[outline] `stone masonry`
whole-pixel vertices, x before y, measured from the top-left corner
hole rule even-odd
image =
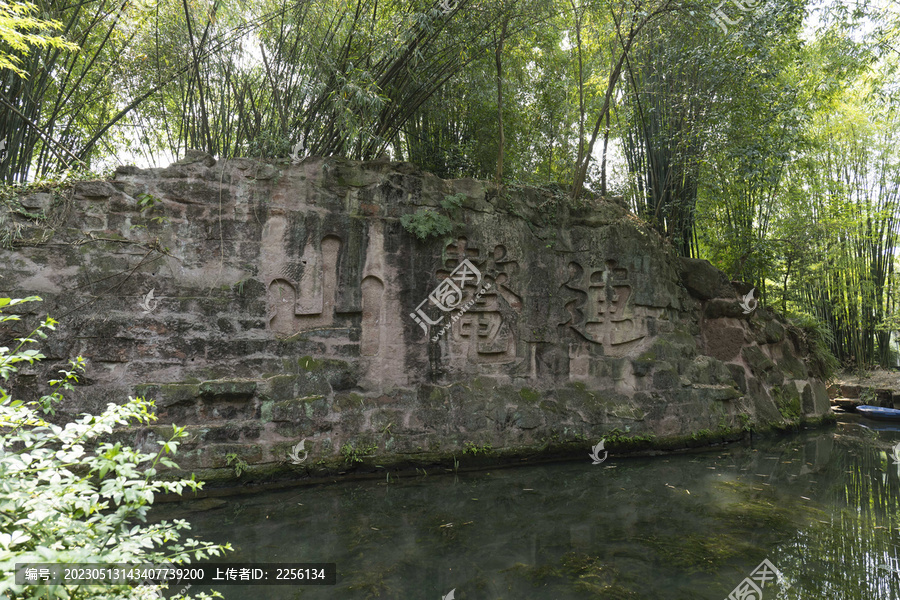
[[[491,184],[469,179],[444,181],[407,163],[357,162],[334,158],[309,158],[297,165],[238,159],[220,163],[201,153],[192,153],[166,169],[119,168],[113,181],[79,182],[71,188],[30,192],[0,208],[4,248],[0,253],[0,296],[40,295],[44,302],[21,305],[28,318],[0,332],[6,341],[47,312],[62,323],[42,348],[48,359],[21,372],[13,383],[18,398],[37,394],[67,359],[82,354],[90,365],[84,381],[59,409],[61,420],[138,394],[156,400],[157,425],[120,432],[119,438],[151,450],[176,422],[191,432],[176,457],[182,467],[210,480],[232,480],[240,464],[242,480],[294,479],[358,470],[479,462],[584,453],[603,436],[610,451],[669,449],[739,438],[747,431],[794,426],[830,413],[825,387],[802,333],[760,305],[747,314],[740,302],[749,289],[731,281],[704,260],[679,259],[661,238],[617,203],[591,199],[575,209],[561,196],[539,189],[509,188],[499,195]],[[455,222],[451,233],[421,242],[401,225],[401,216],[431,209]],[[440,201],[455,194],[462,207],[441,208]],[[299,462],[288,459],[291,449],[305,439]]]

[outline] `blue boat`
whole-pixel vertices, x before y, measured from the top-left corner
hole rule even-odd
[[[891,408],[887,408],[868,405],[861,405],[856,408],[856,411],[866,417],[871,419],[895,421],[900,421],[900,410]]]

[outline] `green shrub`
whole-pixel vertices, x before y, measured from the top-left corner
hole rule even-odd
[[[441,236],[450,233],[453,229],[454,225],[450,217],[430,208],[423,208],[418,210],[413,214],[406,214],[401,217],[401,225],[408,231],[423,241],[432,236]],[[461,207],[462,201],[466,198],[465,194],[447,195],[441,202],[442,208],[449,212]]]
[[[796,314],[791,316],[790,320],[793,325],[800,330],[801,334],[809,349],[809,355],[806,359],[807,365],[812,370],[814,375],[818,375],[824,379],[831,379],[839,366],[839,362],[830,349],[834,340],[832,332],[826,324],[812,316],[801,314]]]
[[[493,448],[491,444],[487,443],[481,446],[476,445],[475,443],[468,441],[464,443],[463,455],[471,453],[473,455],[483,454],[487,454],[491,452]]]
[[[236,477],[240,478],[241,474],[248,469],[248,463],[241,458],[235,453],[226,453],[226,466],[233,466],[235,473]]]
[[[363,462],[363,458],[373,456],[377,449],[377,445],[374,444],[365,446],[361,445],[357,448],[355,448],[348,442],[341,447],[341,453],[347,463],[351,464]]]
[[[401,217],[401,224],[407,231],[413,234],[419,239],[423,241],[432,236],[439,236],[444,235],[452,231],[453,226],[451,221],[447,216],[443,215],[432,209],[426,208],[417,210],[415,214],[406,214]]]
[[[15,563],[124,563],[181,564],[218,555],[232,547],[181,538],[181,531],[191,529],[184,519],[146,525],[147,515],[157,491],[181,494],[185,488],[198,491],[203,484],[191,478],[167,482],[156,480],[157,466],[178,467],[167,455],[176,453],[179,438],[186,436],[184,429],[174,426],[170,440],[157,442],[162,446],[156,454],[145,454],[124,445],[100,441],[119,425],[146,424],[155,419],[152,401],[130,398],[124,405],[109,404],[100,416],[86,415],[63,426],[46,421],[40,414],[54,414],[53,405],[62,399],[62,391],[71,389],[85,365],[80,357],[70,363],[70,369],[61,371],[62,378],[47,382],[55,391],[36,400],[16,400],[0,387],[0,567],[5,575],[0,584],[0,598],[32,599],[53,597],[73,599],[117,599],[158,597],[160,585],[104,586],[66,585],[53,588],[14,584]],[[33,363],[46,357],[37,350],[23,348],[47,336],[44,330],[53,330],[57,322],[48,317],[12,350],[0,346],[0,376],[6,382],[22,362]],[[21,299],[0,298],[0,308],[39,299],[32,297]],[[0,322],[19,320],[18,315],[0,315]],[[174,598],[186,598],[184,589]],[[209,598],[208,594],[199,593],[198,598]]]

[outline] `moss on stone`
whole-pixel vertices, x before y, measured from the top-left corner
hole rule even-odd
[[[771,387],[771,393],[781,415],[788,421],[796,421],[800,418],[802,413],[801,396],[795,385],[790,384],[785,387],[775,386]]]
[[[205,381],[199,384],[199,391],[203,396],[221,398],[249,398],[255,393],[257,386],[257,382],[253,380],[231,379],[233,380],[225,380]]]
[[[530,404],[534,404],[538,403],[541,399],[541,394],[536,391],[528,387],[524,387],[519,390],[519,397],[525,402]]]
[[[746,361],[752,373],[757,377],[761,379],[766,379],[767,374],[777,370],[775,363],[766,356],[758,346],[747,346],[742,349],[742,356]]]
[[[608,408],[608,412],[615,417],[622,419],[627,419],[639,421],[644,419],[646,413],[639,408],[631,404],[620,404],[616,405],[613,405]]]
[[[335,395],[332,406],[336,412],[342,412],[350,410],[355,410],[362,409],[365,404],[365,399],[362,395],[355,393],[345,394]]]

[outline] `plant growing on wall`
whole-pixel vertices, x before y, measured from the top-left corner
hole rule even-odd
[[[182,493],[184,489],[199,490],[203,484],[191,478],[165,482],[155,479],[158,466],[178,467],[167,455],[176,453],[179,438],[186,436],[185,430],[174,425],[171,436],[156,453],[144,453],[119,443],[101,442],[117,425],[146,424],[155,419],[152,401],[132,397],[123,405],[110,404],[100,415],[88,415],[62,426],[46,421],[41,414],[54,414],[54,405],[63,399],[62,392],[71,389],[85,367],[80,356],[61,372],[62,378],[48,381],[54,391],[36,400],[17,400],[0,387],[0,568],[7,574],[14,572],[16,563],[129,563],[178,564],[219,555],[232,547],[181,538],[181,532],[191,527],[184,519],[146,524],[146,518],[156,492]],[[54,329],[57,322],[48,316],[28,335],[18,339],[16,348],[0,347],[0,378],[7,382],[22,362],[34,363],[46,357],[38,350],[25,348]],[[66,585],[55,588],[55,597],[76,599],[156,597],[157,586],[100,586]],[[0,598],[34,599],[47,597],[47,586],[17,585],[11,576],[0,580]],[[41,298],[31,297],[20,299],[0,298],[0,309]],[[18,315],[0,315],[0,323],[19,320]],[[198,593],[197,598],[222,597]],[[189,598],[181,593],[174,598]]]
[[[228,453],[226,456],[226,466],[233,466],[235,472],[235,476],[239,478],[243,472],[247,470],[248,466],[249,466],[247,462],[241,458],[235,453]]]
[[[373,444],[369,445],[359,445],[356,449],[348,442],[341,447],[341,453],[347,463],[350,464],[361,463],[365,457],[373,456],[377,449],[377,445]]]
[[[412,214],[402,215],[401,220],[402,227],[423,241],[433,236],[439,237],[452,231],[454,224],[450,217],[430,208],[422,208]],[[447,195],[441,202],[441,207],[448,212],[460,208],[462,202],[465,198],[464,194]]]

